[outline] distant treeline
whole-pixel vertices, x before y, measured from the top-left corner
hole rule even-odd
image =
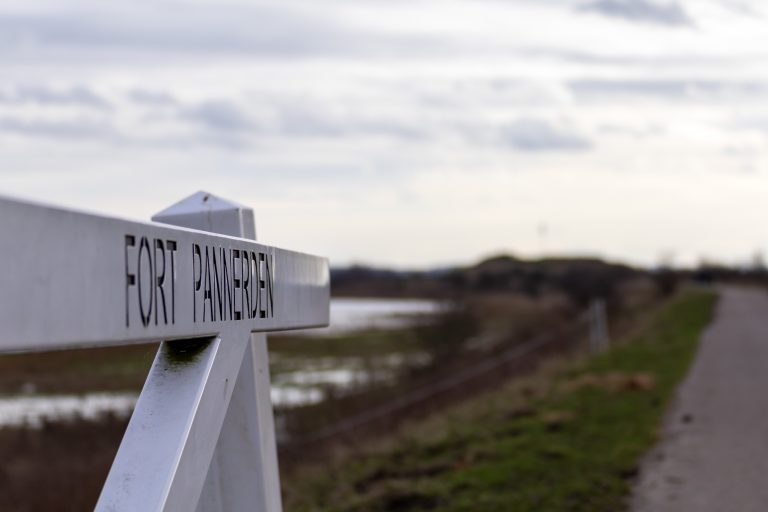
[[[512,293],[535,297],[550,293],[564,294],[575,303],[584,304],[596,296],[611,300],[616,295],[618,284],[636,278],[646,278],[659,279],[658,275],[626,265],[606,262],[598,259],[581,258],[567,259],[522,260],[509,256],[498,256],[468,267],[460,267],[430,271],[397,271],[358,266],[332,269],[332,288],[334,296],[370,296],[448,298],[473,293]]]

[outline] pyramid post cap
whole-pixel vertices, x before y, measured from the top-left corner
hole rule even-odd
[[[251,208],[233,201],[222,198],[208,192],[202,191],[198,191],[154,215],[153,220],[169,217],[173,217],[194,214],[198,214],[204,211],[214,212],[251,210]]]
[[[199,230],[252,239],[256,237],[254,214],[251,208],[232,201],[226,200],[204,191],[199,191],[152,216],[152,221]]]

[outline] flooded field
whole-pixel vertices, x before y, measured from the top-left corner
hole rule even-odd
[[[419,300],[360,299],[333,299],[331,305],[331,325],[327,328],[286,335],[270,335],[270,351],[272,378],[271,397],[276,408],[293,407],[321,402],[330,394],[338,394],[346,389],[392,380],[403,365],[419,365],[428,361],[428,356],[417,351],[405,349],[399,344],[372,342],[377,346],[371,349],[371,343],[358,340],[374,332],[383,337],[390,332],[426,322],[444,306],[437,302]],[[138,398],[138,391],[90,392],[79,394],[58,394],[36,393],[33,383],[24,383],[20,394],[0,397],[0,427],[25,425],[35,428],[42,426],[45,422],[77,418],[94,419],[106,414],[122,417],[130,415]]]
[[[327,328],[305,330],[300,332],[307,335],[335,335],[370,329],[389,329],[405,327],[421,322],[428,321],[430,317],[443,309],[445,305],[436,301],[409,299],[341,298],[331,300],[330,311],[330,324]]]
[[[97,419],[106,414],[112,414],[118,417],[127,417],[133,409],[138,397],[137,393],[90,393],[81,396],[75,395],[45,396],[28,396],[8,397],[0,399],[0,427],[10,427],[26,426],[39,429],[46,421],[78,419]]]

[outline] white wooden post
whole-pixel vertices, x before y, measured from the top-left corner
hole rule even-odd
[[[76,346],[95,346],[163,339],[96,508],[103,511],[281,510],[265,335],[250,333],[320,326],[328,324],[329,274],[327,259],[256,244],[252,211],[201,192],[157,215],[154,220],[195,228],[190,229],[107,218],[0,198],[0,253],[4,263],[0,271],[0,322],[7,335],[0,340],[0,351],[39,350]]]
[[[597,353],[608,349],[610,345],[610,340],[608,330],[606,304],[604,299],[598,298],[591,301],[589,307],[590,341],[591,351]]]
[[[240,510],[255,510],[269,512],[282,511],[273,414],[270,392],[269,366],[266,335],[258,333],[247,334],[245,352],[222,428],[197,509],[201,512]],[[200,192],[153,216],[153,221],[256,240],[254,212],[249,208]]]
[[[592,299],[589,303],[588,310],[589,332],[590,352],[595,353],[599,351],[600,342],[597,324],[596,307],[596,299]]]
[[[602,341],[602,345],[604,350],[608,350],[610,346],[610,339],[608,325],[607,308],[605,299],[600,298],[598,305],[599,326],[600,330],[600,338]]]

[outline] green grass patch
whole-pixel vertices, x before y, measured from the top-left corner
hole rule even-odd
[[[662,309],[641,333],[604,354],[548,378],[543,392],[512,385],[412,428],[407,433],[365,454],[348,455],[315,470],[307,470],[284,480],[287,512],[420,511],[612,511],[621,510],[640,457],[653,445],[666,406],[692,360],[700,333],[710,319],[716,298],[713,293],[693,290],[682,295]]]

